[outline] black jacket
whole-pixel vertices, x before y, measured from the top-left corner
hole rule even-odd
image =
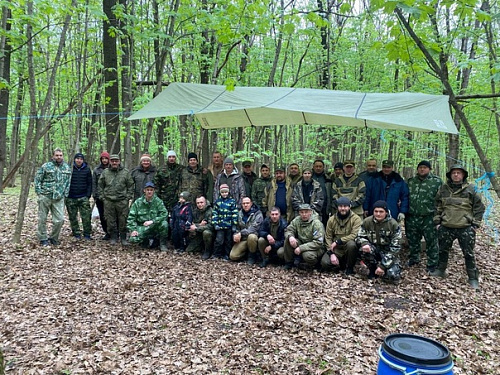
[[[86,197],[90,198],[92,194],[92,172],[85,161],[79,169],[74,162],[73,167],[68,198],[79,198]]]

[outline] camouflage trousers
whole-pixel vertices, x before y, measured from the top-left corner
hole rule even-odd
[[[396,255],[390,253],[381,248],[371,244],[372,249],[370,253],[364,252],[360,249],[361,259],[368,268],[373,275],[379,263],[385,268],[385,273],[382,278],[394,281],[400,280],[401,276],[401,269],[399,259]]]
[[[118,231],[123,237],[127,232],[127,219],[129,212],[129,200],[114,201],[106,200],[104,202],[104,213],[108,227],[108,232],[111,237],[116,237]]]
[[[439,253],[437,235],[437,231],[433,222],[433,215],[422,216],[414,215],[410,215],[406,218],[405,223],[406,234],[409,245],[409,258],[416,262],[420,262],[421,246],[421,238],[424,237],[426,243],[427,267],[435,267],[438,265]]]
[[[466,269],[469,279],[478,280],[479,272],[476,265],[474,249],[475,245],[475,238],[476,234],[472,227],[462,228],[451,228],[440,226],[438,231],[439,251],[439,262],[438,267],[441,271],[445,271],[448,265],[449,254],[452,248],[452,245],[455,239],[457,239],[462,250],[464,256]]]
[[[140,243],[146,240],[153,239],[159,239],[159,240],[167,238],[169,226],[166,220],[158,223],[154,223],[148,226],[140,226],[135,229],[138,232],[138,236],[130,236],[129,241],[132,243]]]
[[[90,236],[91,232],[91,209],[88,197],[83,197],[81,198],[66,198],[65,202],[72,232],[73,236],[77,236],[81,235],[80,225],[78,219],[78,214],[79,212],[82,223],[83,229],[83,234],[86,236]]]
[[[189,239],[189,243],[187,247],[186,251],[190,253],[193,252],[202,252],[206,250],[211,251],[214,237],[212,230],[206,229],[202,232],[193,232],[195,233],[190,232],[188,237]]]
[[[52,229],[51,233],[50,238],[58,242],[59,237],[64,221],[64,198],[54,200],[48,197],[43,195],[38,195],[38,228],[37,233],[39,241],[48,240],[47,229],[47,222],[49,211],[52,216]]]

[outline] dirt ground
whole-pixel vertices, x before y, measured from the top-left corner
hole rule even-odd
[[[378,349],[386,336],[392,333],[412,333],[438,340],[449,348],[455,364],[454,374],[500,374],[500,303],[498,282],[500,275],[498,244],[484,231],[478,236],[476,250],[477,260],[481,275],[479,292],[468,287],[462,253],[457,246],[450,260],[449,277],[445,280],[426,276],[424,262],[420,267],[404,270],[402,283],[398,286],[368,280],[360,275],[348,278],[343,275],[301,271],[285,271],[277,267],[262,269],[244,264],[211,260],[203,262],[200,257],[133,248],[112,247],[95,233],[95,241],[73,241],[66,221],[59,247],[40,248],[36,236],[36,200],[30,198],[21,244],[11,242],[19,197],[8,191],[0,197],[0,348],[5,353],[5,374],[347,374],[373,374],[377,373]],[[490,217],[491,226],[498,228],[498,218]],[[402,264],[408,258],[404,249],[401,254]]]

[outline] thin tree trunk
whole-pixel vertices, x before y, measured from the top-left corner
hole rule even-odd
[[[10,91],[9,85],[10,85],[11,45],[7,36],[11,29],[11,10],[5,5],[2,9],[2,14],[1,27],[4,33],[0,40],[0,48],[3,52],[0,58],[0,73],[2,78],[5,83],[0,91],[0,181],[2,181],[5,167],[7,162],[6,158],[7,154],[7,144],[6,140],[7,136],[7,118],[9,105]],[[0,193],[3,193],[3,189],[0,185]]]

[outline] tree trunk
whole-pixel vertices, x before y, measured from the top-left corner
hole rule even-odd
[[[117,55],[116,34],[118,27],[117,21],[112,9],[117,5],[117,0],[103,0],[103,10],[107,18],[103,22],[103,54],[104,74],[105,96],[106,140],[107,148],[109,153],[119,153],[121,149],[120,133],[119,108],[118,65]]]
[[[0,48],[3,52],[0,58],[0,73],[2,78],[5,83],[0,91],[0,181],[3,181],[4,170],[6,166],[7,146],[6,137],[7,139],[7,118],[9,105],[10,89],[10,81],[11,45],[9,40],[6,35],[8,35],[11,29],[11,10],[5,5],[2,9],[2,14],[1,27],[4,32],[0,40]],[[0,193],[3,193],[3,189],[0,185]]]

